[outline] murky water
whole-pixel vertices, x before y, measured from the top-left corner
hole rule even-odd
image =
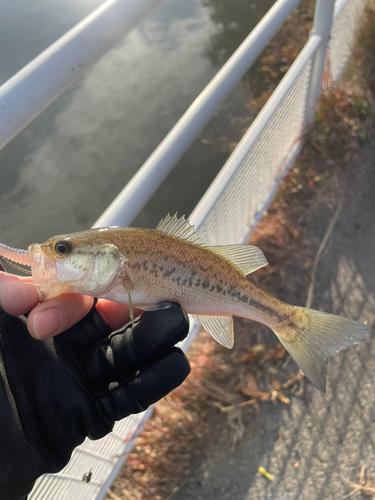
[[[25,246],[32,242],[44,240],[54,234],[89,228],[142,164],[225,61],[271,6],[275,0],[195,0],[169,0],[104,57],[0,152],[0,242],[17,246]],[[237,126],[238,134],[225,126],[231,114],[241,115],[249,98],[239,85],[206,129],[204,135],[198,138],[135,221],[135,225],[152,227],[168,212],[190,213],[229,155],[227,148],[220,147],[220,141],[206,139],[213,135],[235,135],[225,140],[239,141],[241,127]],[[6,80],[76,23],[101,4],[103,0],[14,0],[10,2],[0,2],[0,84]]]

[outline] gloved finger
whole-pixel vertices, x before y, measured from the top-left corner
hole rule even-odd
[[[122,377],[111,383],[94,395],[99,403],[106,418],[112,421],[117,421],[129,415],[141,412],[176,388],[184,381],[191,371],[189,362],[187,358],[179,348],[173,348],[165,357],[139,371],[132,377]]]
[[[90,311],[93,303],[93,298],[91,297],[78,294],[63,294],[58,297],[41,303],[30,312],[27,323],[29,333],[35,338],[40,340],[50,338],[59,334],[65,331],[78,322]]]
[[[61,334],[56,338],[56,342],[65,344],[76,356],[80,356],[84,352],[102,340],[107,338],[113,330],[128,323],[130,319],[129,308],[127,305],[115,303],[102,299],[95,299],[94,304],[89,312],[83,319]],[[134,309],[135,314],[141,314],[142,310]]]
[[[95,303],[97,300],[96,298],[94,304],[88,314],[84,318],[67,330],[54,338],[55,345],[65,344],[77,358],[90,348],[108,337],[112,331],[96,308]]]
[[[79,359],[80,366],[85,374],[88,385],[93,389],[104,382],[114,380],[121,374],[129,374],[153,360],[161,357],[177,343],[187,336],[189,329],[188,319],[178,304],[172,304],[169,309],[150,312],[146,312],[134,322],[133,327],[130,325],[110,335],[108,339],[105,339],[83,354]]]

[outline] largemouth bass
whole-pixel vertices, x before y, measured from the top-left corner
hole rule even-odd
[[[56,236],[41,244],[33,244],[28,247],[28,257],[24,250],[18,259],[31,266],[33,281],[38,290],[41,302],[67,292],[81,293],[129,305],[132,311],[133,306],[145,310],[161,309],[173,302],[178,303],[189,313],[198,317],[203,327],[222,345],[232,348],[234,340],[232,315],[239,316],[260,322],[271,328],[305,374],[319,390],[325,392],[325,377],[328,358],[343,349],[359,342],[367,331],[367,327],[361,323],[333,315],[286,304],[248,281],[246,276],[267,264],[265,256],[259,248],[247,245],[209,246],[202,244],[198,235],[187,219],[167,216],[159,224],[155,230],[124,227],[93,229],[72,234]],[[7,255],[3,247],[3,256],[16,260],[9,251]]]

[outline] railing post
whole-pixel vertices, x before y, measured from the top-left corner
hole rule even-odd
[[[317,50],[314,57],[311,75],[309,92],[307,100],[306,115],[305,121],[307,126],[313,124],[315,118],[317,101],[319,96],[327,50],[332,22],[335,3],[335,0],[317,0],[316,3],[313,28],[311,34],[318,34],[322,39],[320,46]]]

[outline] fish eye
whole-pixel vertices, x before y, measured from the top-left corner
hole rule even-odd
[[[60,240],[55,243],[54,248],[55,253],[60,256],[64,256],[69,254],[72,251],[73,247],[71,243],[72,242]]]

